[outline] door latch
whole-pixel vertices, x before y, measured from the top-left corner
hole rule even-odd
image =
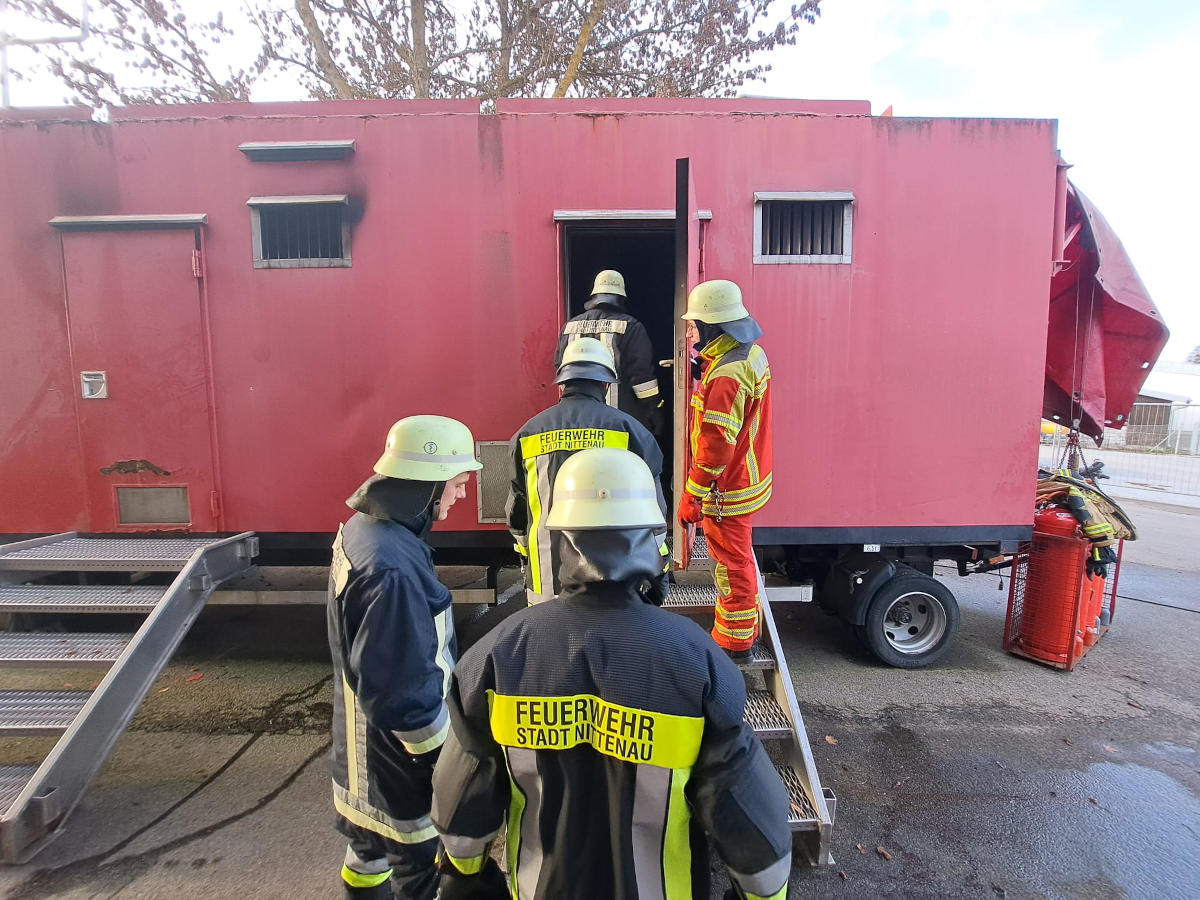
[[[82,399],[108,399],[106,371],[84,371],[80,373],[81,395]]]

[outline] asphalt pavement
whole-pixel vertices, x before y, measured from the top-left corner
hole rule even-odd
[[[1200,510],[1134,502],[1127,505],[1143,536],[1126,548],[1114,626],[1072,673],[1058,672],[1001,651],[1009,578],[993,574],[961,578],[948,567],[938,573],[962,606],[962,629],[955,647],[935,669],[901,672],[874,662],[839,624],[811,605],[774,606],[822,781],[838,795],[832,867],[793,871],[793,897],[1192,898],[1200,894],[1200,692],[1196,677],[1200,630]],[[327,754],[331,693],[322,609],[311,607],[212,608],[204,613],[56,841],[29,864],[0,869],[0,895],[12,898],[337,898],[342,843],[331,827]],[[54,684],[91,685],[99,676],[92,670],[51,670]],[[45,741],[5,740],[5,756],[39,757]]]

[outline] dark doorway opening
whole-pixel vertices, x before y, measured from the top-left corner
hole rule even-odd
[[[564,225],[563,254],[564,290],[567,319],[583,312],[597,273],[605,269],[615,269],[624,275],[628,297],[625,310],[642,321],[650,338],[656,361],[672,359],[674,338],[674,221],[626,221],[570,223]],[[657,366],[656,370],[665,419],[668,424],[673,421],[672,369]],[[659,439],[664,458],[663,484],[665,493],[670,494],[673,457],[672,442],[682,437]]]

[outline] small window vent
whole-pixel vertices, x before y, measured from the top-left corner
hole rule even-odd
[[[184,525],[190,522],[188,492],[186,486],[158,487],[116,487],[119,521],[120,525]]]
[[[512,474],[508,441],[481,441],[476,444],[477,457],[484,466],[478,477],[478,522],[483,523],[506,523],[506,505]]]
[[[852,218],[852,195],[846,192],[786,193],[756,194],[755,217],[755,263],[847,263],[851,261]]]
[[[257,268],[348,267],[351,263],[346,197],[338,195],[333,197],[277,198],[254,198],[250,200],[254,245],[254,263]]]

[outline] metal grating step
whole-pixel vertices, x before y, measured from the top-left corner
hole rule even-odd
[[[0,691],[0,736],[57,734],[67,729],[91,696],[90,691],[49,691],[22,690],[18,691]]]
[[[0,769],[0,817],[5,813],[36,771],[38,767],[30,765],[2,765]]]
[[[175,571],[182,568],[195,551],[215,542],[217,538],[86,538],[70,536],[44,543],[20,542],[7,551],[0,545],[0,569],[43,571],[78,571],[107,570],[130,571]]]
[[[10,632],[0,634],[0,667],[51,666],[70,666],[75,667],[111,663],[117,660],[134,635],[115,633],[32,633]]]
[[[663,607],[677,611],[686,610],[694,610],[707,611],[715,607],[718,595],[714,584],[699,585],[671,584],[667,599],[663,602]]]
[[[153,610],[166,591],[167,587],[138,585],[0,585],[0,612],[19,613],[147,613]]]
[[[761,639],[753,645],[751,660],[738,663],[740,670],[772,670],[776,668],[776,661],[771,651]]]
[[[710,557],[706,538],[703,533],[698,532],[694,538],[692,546],[690,560],[696,562],[709,560]]]
[[[748,691],[744,718],[760,739],[793,738],[793,731],[790,723],[773,695],[767,691],[761,690]]]
[[[805,830],[816,830],[821,827],[815,807],[808,795],[798,775],[791,766],[775,766],[788,792],[790,801],[788,816],[789,827],[794,831]]]

